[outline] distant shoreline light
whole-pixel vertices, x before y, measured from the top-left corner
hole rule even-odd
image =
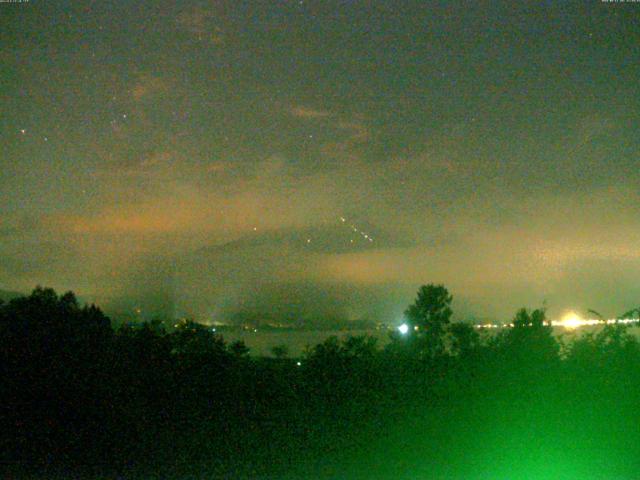
[[[569,330],[587,326],[592,326],[616,324],[628,324],[639,323],[640,319],[631,318],[623,319],[609,319],[605,320],[597,319],[581,319],[576,316],[574,316],[560,320],[554,320],[550,322],[544,322],[544,326],[561,327]],[[513,328],[514,324],[513,323],[499,324],[478,324],[474,328],[483,329]]]

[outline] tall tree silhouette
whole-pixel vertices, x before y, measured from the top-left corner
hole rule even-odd
[[[481,339],[479,334],[471,324],[462,322],[454,322],[449,326],[450,346],[451,352],[456,355],[464,357],[468,357],[481,346]]]
[[[413,304],[409,306],[405,312],[410,331],[416,340],[416,344],[430,357],[444,353],[444,334],[452,314],[451,303],[453,297],[443,285],[430,284],[421,286],[417,293],[417,296]]]
[[[525,308],[520,308],[514,317],[512,327],[496,337],[495,342],[508,356],[512,363],[530,366],[535,365],[540,366],[550,362],[558,360],[560,346],[553,335],[552,327],[546,323],[546,313],[544,309],[538,309],[531,311]]]

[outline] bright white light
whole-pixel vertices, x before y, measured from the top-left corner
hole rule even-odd
[[[297,366],[301,366],[301,362],[299,361],[297,362],[296,363]]]
[[[564,315],[561,321],[562,326],[568,329],[574,329],[579,327],[583,325],[584,323],[583,319],[574,311],[571,311]]]
[[[405,335],[407,334],[409,330],[409,326],[405,323],[404,323],[398,327],[398,331],[402,334]]]

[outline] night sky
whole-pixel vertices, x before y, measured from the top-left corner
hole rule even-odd
[[[396,321],[421,283],[444,283],[453,294],[457,315],[509,319],[518,307],[547,305],[552,318],[569,309],[616,315],[640,303],[640,3],[577,2],[275,1],[34,1],[0,4],[0,289],[26,291],[40,284],[74,292],[107,306],[120,303],[175,315],[192,315],[201,320],[224,320],[244,311],[286,317],[321,315]]]

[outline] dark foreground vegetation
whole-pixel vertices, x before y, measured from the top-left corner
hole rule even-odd
[[[287,359],[285,347],[274,350],[275,358],[252,358],[242,343],[229,344],[206,327],[192,322],[167,335],[157,323],[115,330],[97,307],[80,307],[72,293],[59,296],[50,289],[37,289],[28,297],[18,298],[0,306],[0,457],[4,478],[106,478],[448,479],[633,479],[640,473],[640,346],[626,326],[611,325],[566,344],[553,336],[541,310],[517,312],[513,328],[484,339],[469,325],[449,322],[451,297],[442,286],[423,286],[406,315],[411,329],[381,350],[370,337],[353,337],[341,342],[333,338],[310,349],[302,359]]]

